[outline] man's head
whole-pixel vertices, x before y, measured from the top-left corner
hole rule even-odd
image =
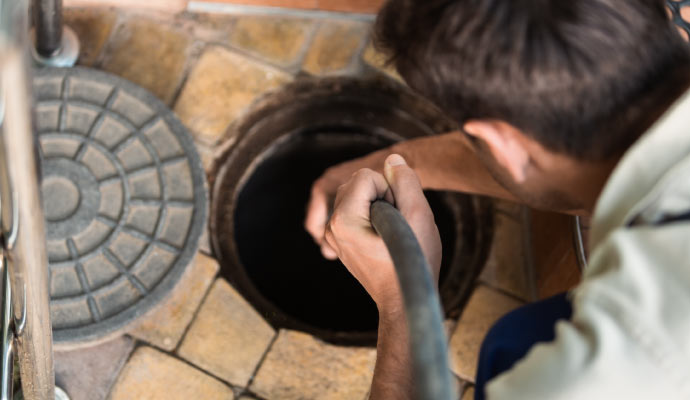
[[[555,174],[562,174],[559,168],[610,162],[619,158],[686,86],[690,60],[688,48],[668,19],[663,0],[390,0],[380,13],[377,23],[377,45],[388,53],[392,62],[411,87],[428,97],[463,125],[489,168],[504,185],[526,200],[552,208],[570,196],[560,192]],[[564,206],[578,208],[578,203]]]

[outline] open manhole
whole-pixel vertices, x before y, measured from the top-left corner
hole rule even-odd
[[[206,216],[206,193],[204,172],[192,141],[183,126],[166,106],[144,89],[113,75],[84,68],[40,69],[35,72],[36,121],[43,174],[42,190],[46,221],[46,234],[50,273],[51,316],[55,342],[58,347],[75,347],[102,340],[122,332],[172,290],[196,252]]]
[[[455,125],[428,103],[391,83],[333,78],[299,82],[263,100],[248,117],[230,132],[233,143],[218,160],[213,186],[211,225],[212,244],[221,264],[221,272],[272,325],[305,331],[336,344],[368,345],[376,342],[377,309],[365,291],[340,262],[324,260],[316,244],[302,227],[312,182],[329,166],[364,155],[400,140],[450,131]],[[443,262],[439,289],[447,315],[457,315],[467,299],[475,279],[485,262],[492,232],[492,215],[489,201],[474,197],[444,192],[427,192],[443,241]]]

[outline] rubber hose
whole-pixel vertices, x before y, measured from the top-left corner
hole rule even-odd
[[[372,225],[383,240],[393,260],[402,292],[408,324],[413,371],[418,400],[455,400],[454,386],[449,367],[446,335],[443,326],[442,310],[437,292],[433,284],[429,265],[413,232],[400,212],[391,204],[381,199],[372,203],[370,211]]]

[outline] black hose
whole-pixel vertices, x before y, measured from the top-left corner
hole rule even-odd
[[[428,263],[413,232],[400,212],[388,202],[379,200],[372,203],[370,212],[373,227],[382,238],[393,260],[402,292],[407,317],[414,377],[417,391],[417,398],[421,400],[455,400],[454,388],[449,366],[447,344],[442,322],[442,313],[438,294],[433,284]]]

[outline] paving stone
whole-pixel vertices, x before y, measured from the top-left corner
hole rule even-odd
[[[402,83],[405,83],[403,78],[398,73],[394,66],[388,64],[387,61],[386,56],[375,48],[371,42],[366,47],[362,54],[362,58],[366,63],[375,68],[383,72],[390,77]]]
[[[507,215],[503,213],[496,213],[494,224],[495,231],[488,259],[479,279],[491,286],[505,291],[525,301],[535,300],[530,288],[530,280],[526,271],[527,257],[525,235],[529,234],[519,219]]]
[[[155,10],[170,13],[180,12],[185,10],[187,6],[188,0],[148,0],[144,1],[138,0],[64,0],[64,7],[117,7],[123,9],[137,8]]]
[[[105,70],[121,76],[149,90],[168,105],[172,99],[183,76],[188,55],[192,42],[187,33],[179,31],[171,27],[172,23],[163,23],[159,21],[141,18],[132,18],[120,25],[114,35],[111,44],[102,64]]]
[[[319,0],[318,3],[319,9],[324,10],[342,12],[348,12],[364,14],[376,14],[384,3],[386,0]]]
[[[365,399],[370,387],[376,356],[376,349],[366,348],[340,347],[326,344],[307,334],[282,329],[261,366],[249,390],[260,396],[269,399],[319,399],[340,400]]]
[[[167,299],[150,313],[142,317],[140,322],[130,331],[130,335],[164,350],[171,351],[175,349],[182,337],[219,269],[218,263],[214,259],[202,254],[198,253],[192,264],[185,272],[178,285]]]
[[[230,36],[237,21],[240,17],[225,14],[203,13],[188,13],[181,16],[178,20],[184,25],[188,25],[193,32],[195,37],[206,42],[229,43]]]
[[[199,143],[195,143],[196,147],[201,159],[203,167],[207,174],[211,173],[211,168],[213,164],[215,158],[215,154],[214,150],[210,147],[204,144]]]
[[[64,12],[64,20],[66,25],[73,29],[80,41],[80,51],[78,64],[86,66],[92,66],[97,60],[100,55],[103,48],[109,37],[116,20],[117,15],[114,11],[100,8],[98,9],[66,9]]]
[[[456,375],[467,381],[474,382],[479,351],[482,342],[486,334],[493,324],[502,316],[521,305],[518,301],[490,288],[479,285],[472,295],[459,321],[450,341],[450,350],[451,368]]]
[[[223,3],[233,3],[245,5],[258,6],[275,7],[288,8],[311,9],[316,9],[318,4],[318,0],[214,0],[214,2]]]
[[[223,279],[217,279],[214,284],[191,326],[178,351],[179,356],[220,378],[234,385],[241,387],[245,387],[274,337],[275,333],[269,324]]]
[[[125,335],[113,340],[93,347],[64,352],[56,351],[54,356],[56,383],[67,392],[72,400],[98,400],[105,399],[109,390],[133,349],[134,341]]]
[[[314,24],[311,20],[294,18],[266,16],[243,16],[237,20],[233,31],[230,37],[230,44],[269,62],[286,67],[295,64],[299,59],[307,39],[313,28]]]
[[[220,47],[212,46],[205,51],[187,80],[175,107],[177,114],[199,141],[210,144],[217,142],[225,132],[230,123],[234,120],[261,94],[288,82],[292,79],[290,75],[273,68],[254,62]]]
[[[235,397],[232,389],[216,379],[181,361],[152,348],[144,346],[138,348],[124,368],[111,392],[110,400],[131,400],[135,399],[158,400],[186,400],[190,399],[219,400],[231,400]]]
[[[317,75],[326,74],[343,71],[349,68],[363,41],[370,28],[370,24],[353,21],[342,21],[326,20],[321,23],[303,64],[303,69],[308,72]]]

